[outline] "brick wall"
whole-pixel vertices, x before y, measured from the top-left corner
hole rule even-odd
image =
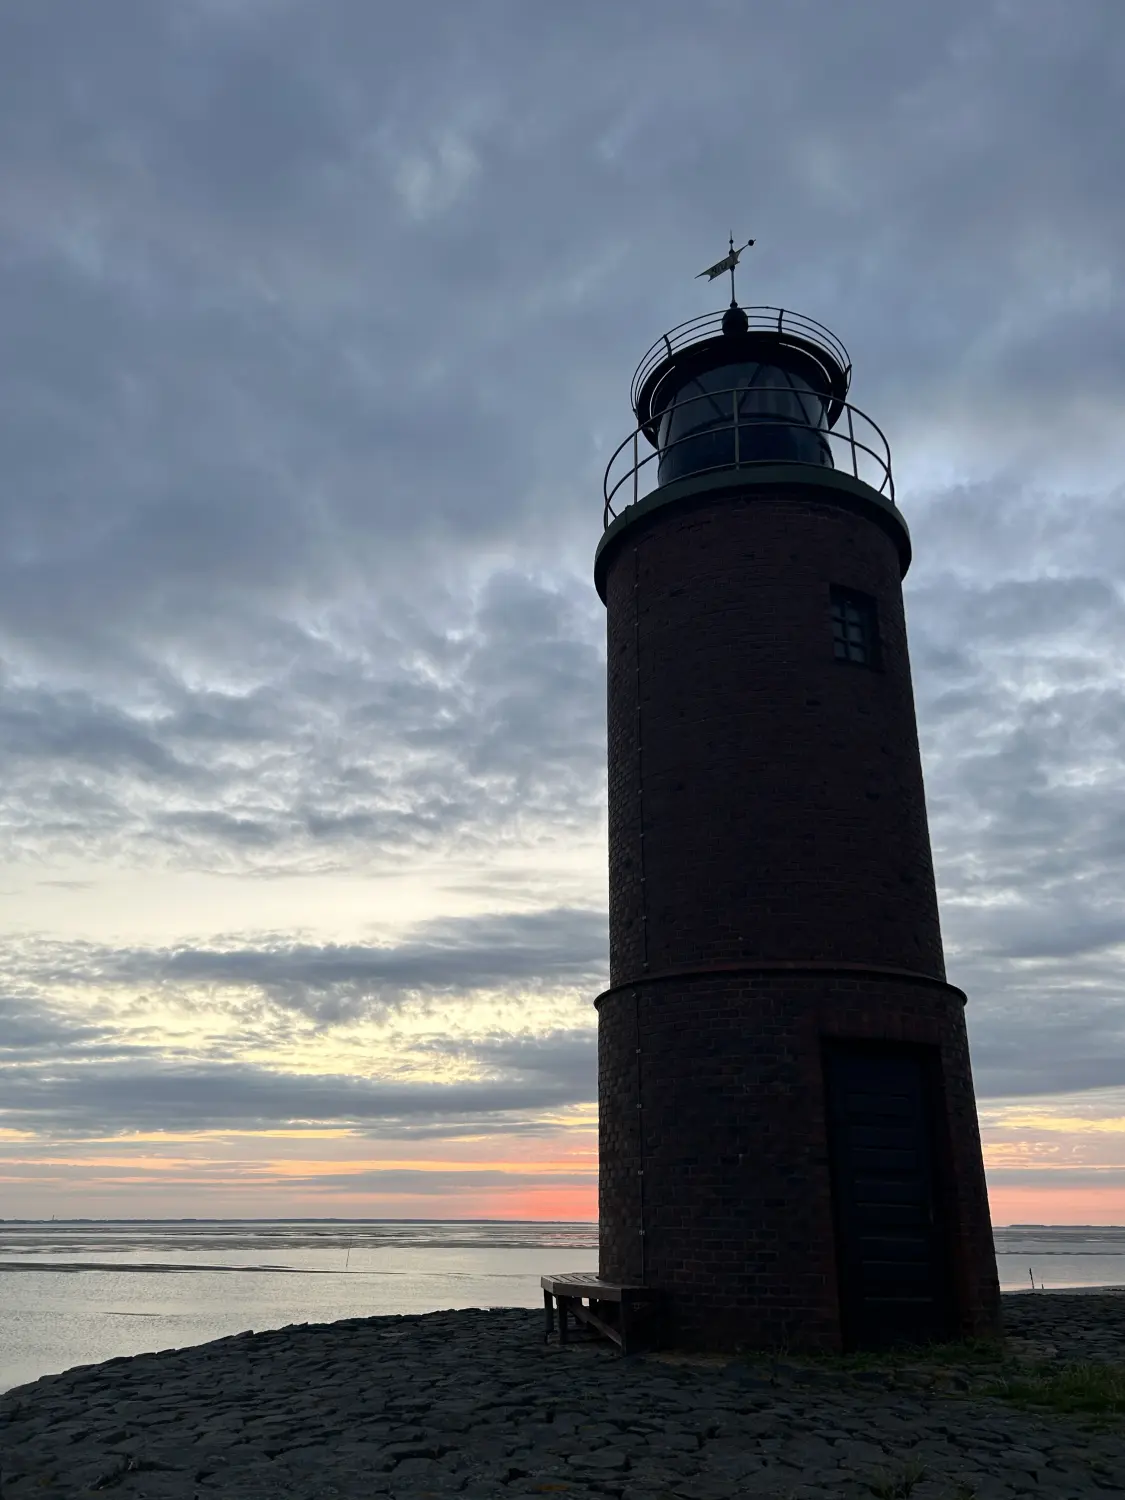
[[[644,1280],[668,1292],[675,1341],[721,1348],[775,1346],[838,1349],[841,1344],[821,1042],[836,1038],[892,1040],[937,1048],[944,1082],[945,1122],[938,1132],[942,1219],[949,1233],[958,1314],[963,1335],[986,1336],[997,1329],[998,1294],[961,993],[948,985],[874,975],[776,972],[657,980],[608,992],[599,1003],[599,1038],[601,1275],[614,1281],[640,1279],[643,1183]]]
[[[643,971],[642,917],[648,916],[649,967],[660,970],[701,960],[800,957],[873,962],[944,976],[944,970],[896,550],[883,530],[837,506],[789,489],[658,512],[625,532],[607,568],[611,983]],[[878,601],[883,670],[873,671],[834,659],[829,598],[832,583],[861,590]]]
[[[946,984],[906,638],[898,553],[885,531],[813,485],[744,491],[658,510],[625,529],[607,559],[611,990],[599,1002],[601,1272],[613,1280],[643,1279],[670,1292],[675,1336],[687,1343],[838,1347],[840,1336],[821,1048],[828,1037],[905,1041],[938,1049],[945,1112],[938,1133],[957,1313],[963,1333],[988,1333],[998,1326],[998,1293],[961,994]],[[829,586],[860,590],[878,601],[881,671],[834,659]]]

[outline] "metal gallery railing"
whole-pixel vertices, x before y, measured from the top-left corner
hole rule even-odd
[[[796,392],[792,386],[743,385],[686,397],[670,404],[660,414],[661,427],[666,429],[672,414],[696,403],[709,403],[716,416],[647,453],[640,449],[646,428],[638,425],[613,453],[605,470],[603,524],[607,529],[622,509],[638,501],[662,483],[658,468],[679,448],[688,444],[701,445],[722,434],[732,435],[720,462],[697,464],[689,459],[676,478],[768,463],[807,463],[802,459],[771,456],[761,451],[766,429],[793,429],[808,436],[820,453],[831,453],[831,466],[863,481],[894,504],[895,496],[889,443],[879,427],[861,410],[846,402],[840,403],[840,417],[833,429],[761,404],[759,398],[773,396],[791,407],[795,399],[816,400],[809,392]]]
[[[767,306],[754,306],[741,309],[746,318],[748,331],[785,336],[822,350],[843,372],[846,387],[850,380],[852,366],[848,351],[835,334],[815,320],[782,308]],[[663,362],[688,345],[720,335],[727,310],[702,315],[682,323],[661,336],[642,357],[632,380],[631,401],[635,411],[641,393],[649,377]]]

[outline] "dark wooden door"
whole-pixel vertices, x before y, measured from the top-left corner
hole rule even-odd
[[[936,1188],[932,1108],[925,1054],[904,1049],[835,1046],[826,1053],[830,1138],[842,1320],[845,1344],[853,1349],[926,1342],[950,1337],[949,1277]]]

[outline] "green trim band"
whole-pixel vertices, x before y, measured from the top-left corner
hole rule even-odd
[[[724,975],[732,976],[781,974],[796,975],[807,974],[847,976],[917,984],[949,991],[966,1006],[968,997],[961,989],[938,977],[900,968],[842,961],[794,960],[724,962],[639,974],[634,979],[614,984],[597,996],[593,1003],[596,1009],[600,1009],[601,1003],[612,995],[656,982],[703,979]]]
[[[801,463],[747,463],[740,466],[691,476],[660,486],[620,513],[606,529],[596,549],[594,565],[595,586],[604,604],[609,555],[626,530],[663,508],[734,496],[747,497],[760,490],[787,487],[803,492],[810,498],[834,504],[873,521],[889,536],[899,553],[901,576],[905,576],[913,554],[907,525],[896,506],[867,483],[837,470]]]

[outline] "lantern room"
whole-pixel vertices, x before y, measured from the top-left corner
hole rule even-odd
[[[771,307],[745,309],[733,304],[724,313],[693,320],[665,336],[643,360],[634,383],[634,407],[640,427],[658,453],[658,481],[662,484],[712,469],[759,461],[789,461],[833,468],[833,451],[827,436],[843,411],[852,368],[846,350],[827,329],[807,318]]]

